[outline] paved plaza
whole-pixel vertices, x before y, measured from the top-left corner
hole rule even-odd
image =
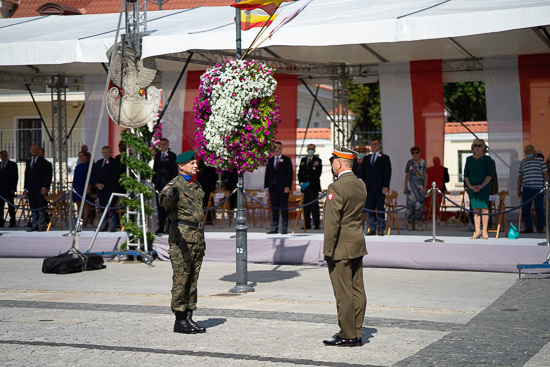
[[[368,305],[363,332],[364,345],[359,348],[324,347],[322,340],[329,339],[338,331],[335,306],[326,267],[259,264],[248,264],[248,278],[256,292],[244,294],[229,293],[236,280],[234,263],[204,262],[199,285],[199,303],[195,321],[209,329],[205,334],[188,335],[172,333],[173,317],[169,309],[171,278],[170,263],[158,261],[151,267],[141,263],[124,263],[108,262],[106,269],[68,275],[41,274],[42,259],[1,258],[0,263],[0,353],[2,366],[172,366],[186,365],[207,366],[292,366],[307,365],[330,366],[514,366],[542,367],[550,365],[550,307],[547,298],[550,293],[550,275],[524,275],[520,281],[514,273],[438,271],[374,268],[365,268],[365,277]]]

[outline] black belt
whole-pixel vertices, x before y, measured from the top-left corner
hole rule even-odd
[[[197,229],[202,229],[204,226],[204,222],[194,223],[196,222],[191,222],[184,220],[171,220],[171,223],[174,224],[178,225],[180,224],[184,225]]]

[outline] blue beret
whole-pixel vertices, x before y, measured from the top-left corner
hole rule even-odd
[[[187,151],[178,155],[176,161],[176,163],[186,163],[196,158],[196,154],[195,151],[190,150],[188,151]]]

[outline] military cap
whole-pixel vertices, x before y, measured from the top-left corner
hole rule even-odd
[[[353,152],[348,149],[341,147],[340,150],[334,150],[332,155],[329,160],[332,161],[332,160],[337,158],[340,159],[346,159],[353,160],[354,156]]]
[[[196,159],[196,152],[192,150],[188,150],[190,151],[187,151],[178,155],[176,161],[176,163],[184,163],[184,164],[192,160]]]

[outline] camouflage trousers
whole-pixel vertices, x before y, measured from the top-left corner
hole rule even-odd
[[[188,243],[180,237],[177,242],[172,242],[172,236],[170,236],[170,247],[168,251],[173,271],[173,276],[171,308],[173,312],[183,312],[187,310],[196,310],[197,298],[197,284],[204,254],[204,242],[200,243]]]

